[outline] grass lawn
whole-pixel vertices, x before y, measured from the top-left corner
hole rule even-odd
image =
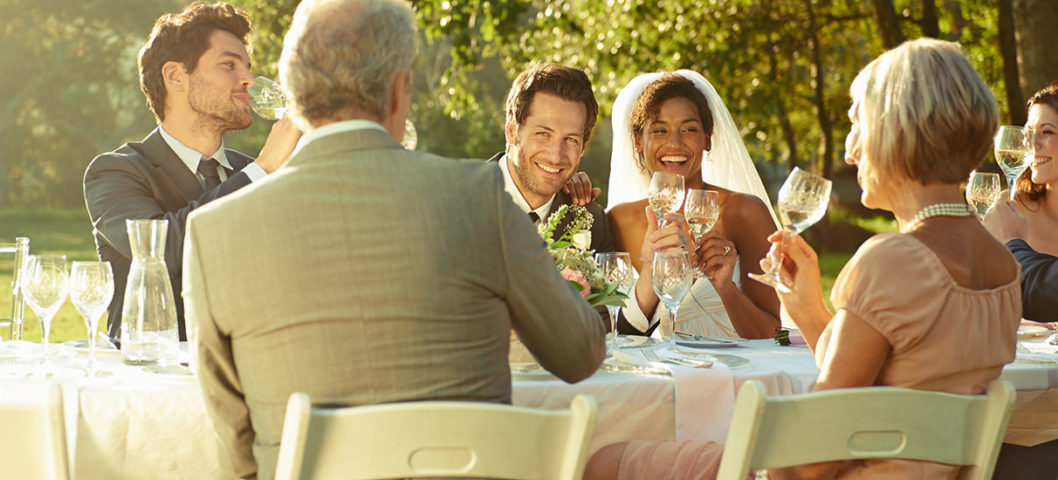
[[[31,254],[65,254],[69,263],[75,260],[97,260],[89,219],[86,210],[80,209],[1,208],[0,213],[0,243],[12,243],[17,236],[29,237]],[[68,298],[53,320],[49,340],[53,343],[86,338],[87,332],[84,321]],[[13,271],[13,260],[11,255],[0,255],[0,317],[9,317],[11,310],[11,279]],[[29,341],[41,341],[41,325],[34,312],[26,305],[23,339]],[[0,329],[0,338],[9,338],[9,332]],[[100,328],[104,328],[105,318],[100,323]]]
[[[17,235],[31,238],[31,254],[65,254],[70,262],[77,260],[97,260],[87,212],[81,209],[0,208],[0,243],[11,243]],[[67,299],[53,321],[49,340],[54,343],[86,338],[87,334],[84,320]],[[829,294],[837,274],[851,256],[852,252],[823,252],[820,257],[824,298],[829,308]],[[10,284],[13,269],[11,255],[1,255],[0,260],[0,317],[8,317],[11,309]],[[40,321],[27,304],[23,337],[27,341],[40,341]],[[877,230],[888,230],[890,225],[880,225]],[[8,331],[0,331],[0,337],[8,338]],[[100,321],[100,328],[105,329],[105,318]]]

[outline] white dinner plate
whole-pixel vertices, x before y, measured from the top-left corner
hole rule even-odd
[[[730,369],[735,369],[744,367],[750,365],[751,361],[748,359],[740,356],[724,354],[718,354],[703,352],[683,350],[677,351],[681,355],[686,355],[720,363],[726,365]]]
[[[1025,340],[1037,337],[1047,336],[1055,332],[1042,326],[1024,325],[1018,326],[1017,335],[1018,340]]]
[[[628,339],[619,344],[619,348],[639,348],[652,346],[661,342],[661,340],[656,338],[636,335],[632,335],[625,337],[621,337]]]
[[[542,380],[556,378],[551,373],[535,362],[511,362],[510,364],[511,377],[517,379],[527,379]]]
[[[695,348],[726,348],[738,346],[746,342],[746,339],[734,337],[708,336],[694,336],[681,334],[677,334],[676,341],[677,345]]]
[[[120,356],[121,352],[108,342],[101,339],[96,339],[96,355],[101,357],[106,356]],[[83,354],[88,355],[90,352],[89,344],[87,339],[81,339],[64,342],[63,345],[71,348],[77,352]]]

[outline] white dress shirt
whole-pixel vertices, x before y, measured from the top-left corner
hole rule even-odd
[[[225,169],[234,169],[227,158],[223,142],[219,148],[211,155],[205,155],[187,146],[168,133],[163,127],[159,126],[159,130],[163,138],[168,145],[177,155],[193,174],[197,174],[199,163],[204,156],[217,161],[222,168],[218,167],[218,173],[222,182],[227,179],[227,173]],[[244,173],[250,178],[251,182],[264,178],[268,174],[259,165],[251,162],[241,170]]]
[[[508,168],[507,154],[503,154],[498,161],[500,169],[503,173],[505,187],[505,191],[509,194],[516,205],[527,214],[531,212],[536,213],[539,219],[537,223],[546,221],[556,195],[554,193],[549,200],[536,209],[532,209],[518,188],[514,181]]]

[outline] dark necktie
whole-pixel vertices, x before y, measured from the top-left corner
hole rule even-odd
[[[540,220],[539,216],[534,212],[530,211],[528,214],[529,217],[534,224],[538,224]]]
[[[221,181],[218,170],[219,164],[217,161],[211,158],[203,158],[199,163],[197,171],[199,179],[202,184],[205,191],[208,191],[213,189],[220,185]]]

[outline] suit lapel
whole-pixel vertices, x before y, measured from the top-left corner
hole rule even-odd
[[[188,201],[199,198],[204,192],[194,175],[164,140],[159,130],[155,129],[142,143],[142,155],[157,169],[160,181],[168,183]]]

